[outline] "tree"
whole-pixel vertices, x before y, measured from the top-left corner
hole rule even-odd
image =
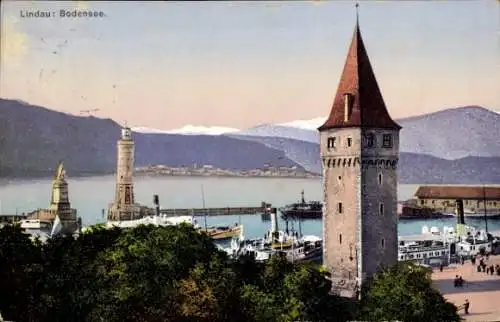
[[[440,293],[432,287],[431,271],[424,267],[413,264],[409,262],[400,262],[394,266],[377,273],[362,289],[362,295],[360,317],[363,320],[378,321],[392,321],[396,320],[408,322],[435,321],[460,321],[460,317],[457,313],[457,308],[451,303],[446,301]]]
[[[100,267],[99,279],[111,290],[109,295],[95,311],[95,315],[103,316],[106,321],[161,321],[177,319],[179,315],[179,304],[176,300],[179,282],[187,277],[197,263],[208,263],[217,249],[210,238],[198,232],[191,226],[186,225],[159,227],[149,225],[123,231],[114,246],[106,250],[100,258]]]
[[[298,312],[294,318],[294,320],[300,319],[306,321],[345,321],[354,317],[348,302],[342,298],[330,294],[332,283],[327,277],[327,273],[318,269],[318,267],[307,264],[303,264],[296,267],[296,269],[285,277],[283,285],[288,298],[294,298]]]
[[[247,284],[242,287],[241,296],[242,307],[248,321],[346,321],[353,316],[349,305],[342,299],[330,294],[331,284],[325,272],[320,271],[318,265],[304,264],[294,265],[290,263],[283,256],[274,256],[267,262],[261,273],[261,280],[253,284]]]
[[[6,225],[0,231],[0,296],[2,300],[0,302],[0,311],[4,319],[9,320],[24,321],[30,319],[31,312],[27,308],[32,304],[38,300],[34,297],[34,287],[38,277],[42,274],[40,245],[39,241],[32,242],[28,234],[24,233],[18,225]]]
[[[181,281],[178,293],[178,298],[181,315],[188,321],[240,321],[244,320],[240,309],[239,284],[237,280],[237,276],[228,264],[229,262],[226,253],[215,253],[209,263],[200,263],[192,269],[188,277]]]

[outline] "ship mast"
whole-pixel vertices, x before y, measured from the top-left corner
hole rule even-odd
[[[488,233],[488,225],[487,214],[486,197],[486,188],[484,184],[483,185],[483,201],[484,211],[485,229],[487,235]]]
[[[202,200],[204,215],[204,221],[205,231],[207,231],[207,217],[205,205],[205,200],[203,184],[201,184],[201,192]]]

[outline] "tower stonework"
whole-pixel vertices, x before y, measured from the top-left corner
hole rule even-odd
[[[61,222],[61,231],[65,234],[71,234],[77,231],[79,227],[79,220],[77,217],[77,213],[76,209],[72,209],[69,199],[69,193],[68,184],[66,180],[66,174],[62,161],[58,166],[52,184],[52,192],[50,204],[47,209],[39,209],[29,214],[27,218],[32,219],[48,220],[54,223],[57,215]]]
[[[68,184],[65,178],[65,172],[62,161],[58,167],[52,186],[52,190],[51,203],[49,209],[59,216],[63,228],[61,229],[65,232],[74,233],[77,229],[77,222],[76,211],[72,209],[70,204],[69,197]]]
[[[133,181],[134,153],[135,147],[130,128],[124,127],[121,132],[121,137],[117,143],[117,165],[116,176],[115,199],[108,209],[108,220],[113,221],[132,220],[142,217],[139,206],[135,204],[134,196]]]
[[[392,120],[387,110],[372,69],[361,35],[357,21],[355,29],[331,111],[325,123],[318,129],[320,133],[320,151],[323,167],[323,177],[324,195],[323,218],[324,249],[323,262],[332,276],[333,290],[344,296],[354,296],[360,288],[362,282],[383,267],[395,264],[398,258],[397,211],[397,168],[399,156],[399,132],[401,127]]]

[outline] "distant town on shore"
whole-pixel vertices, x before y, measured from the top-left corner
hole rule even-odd
[[[292,178],[321,178],[320,174],[301,169],[295,166],[289,167],[285,167],[265,166],[261,168],[246,170],[235,170],[223,169],[210,165],[199,165],[195,164],[191,166],[179,166],[155,165],[144,167],[137,167],[134,170],[137,175],[154,176],[207,176],[230,177],[269,177]]]

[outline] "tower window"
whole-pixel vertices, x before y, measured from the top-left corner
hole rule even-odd
[[[350,147],[352,146],[352,138],[347,138],[347,146]]]
[[[353,101],[354,101],[353,98],[354,98],[352,94],[347,93],[343,95],[344,101],[344,122],[348,122],[350,118],[352,113]]]
[[[379,173],[378,176],[378,184],[381,185],[382,185],[382,182],[383,178],[382,173]]]
[[[375,143],[375,137],[373,133],[368,133],[365,138],[366,142],[366,146],[369,147],[373,147]]]
[[[384,205],[385,204],[381,203],[379,205],[379,214],[383,216],[384,214]]]
[[[384,134],[383,137],[383,141],[382,146],[385,148],[392,148],[393,144],[392,139],[392,135],[390,134]]]
[[[341,202],[340,201],[337,205],[337,210],[339,214],[343,213],[343,206]]]
[[[342,244],[342,234],[339,234],[339,244]]]
[[[329,137],[327,141],[327,145],[328,149],[333,148],[337,147],[336,146],[336,138],[334,137]]]
[[[385,248],[385,240],[383,237],[381,240],[381,244],[382,248]]]

